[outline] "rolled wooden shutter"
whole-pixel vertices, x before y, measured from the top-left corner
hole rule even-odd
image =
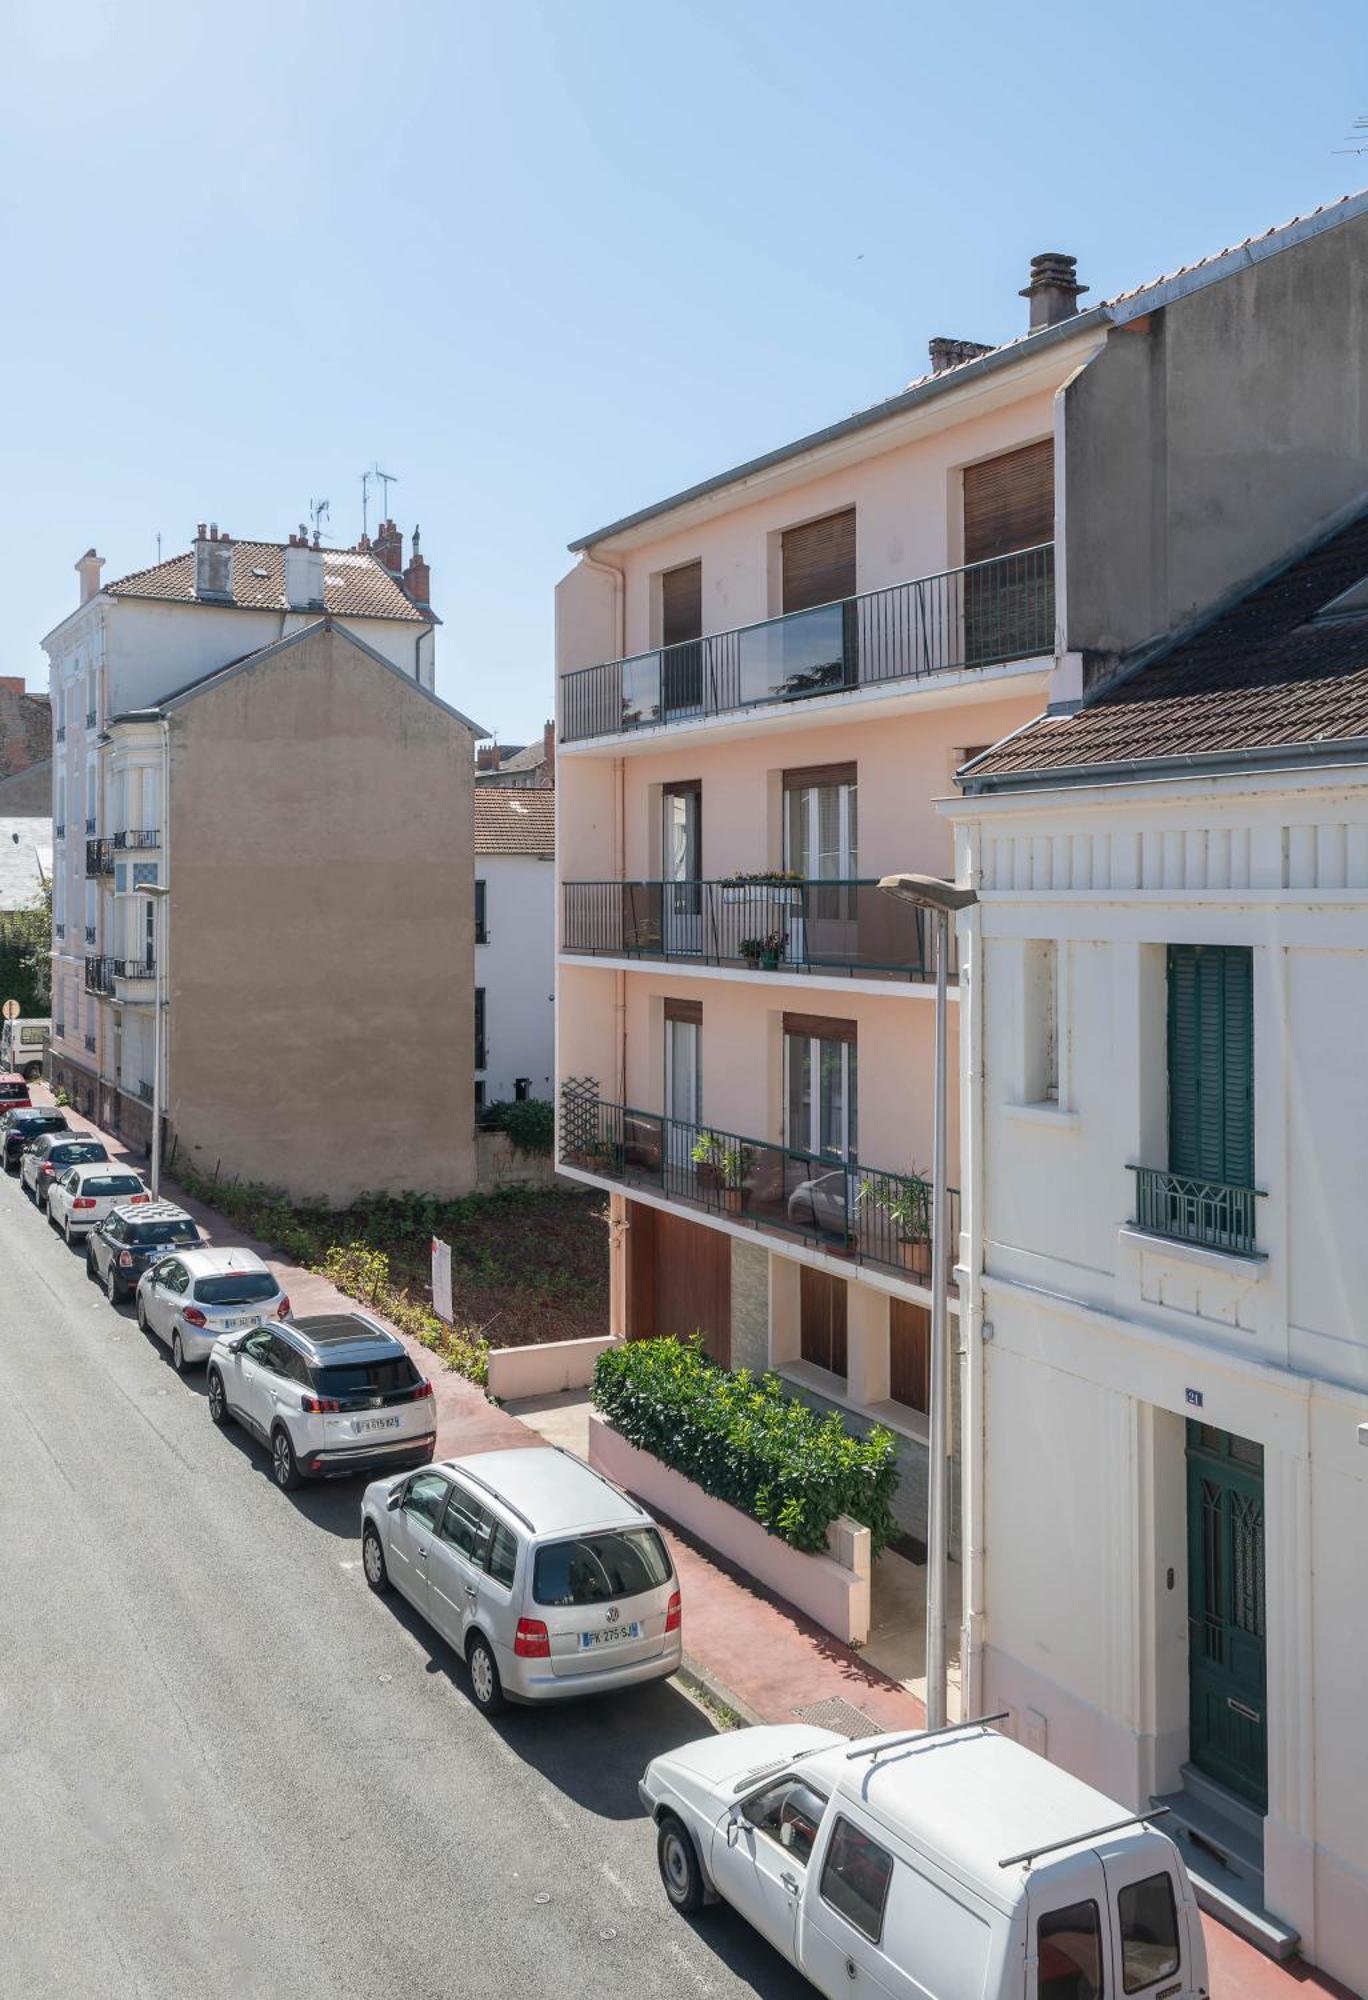
[[[1053,441],[1047,439],[963,469],[964,562],[975,563],[1054,540]]]
[[[784,531],[781,538],[783,610],[786,614],[854,596],[856,589],[856,510],[852,508]]]
[[[663,573],[661,577],[661,644],[665,647],[700,638],[702,625],[701,597],[702,579],[702,565],[700,560]]]

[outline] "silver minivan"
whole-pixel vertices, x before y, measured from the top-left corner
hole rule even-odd
[[[362,1503],[362,1555],[367,1581],[377,1592],[396,1587],[465,1659],[476,1704],[489,1715],[509,1701],[530,1703],[614,1690],[674,1674],[682,1660],[681,1598],[677,1577],[661,1533],[643,1509],[573,1455],[555,1447],[530,1447],[458,1457],[367,1486]]]

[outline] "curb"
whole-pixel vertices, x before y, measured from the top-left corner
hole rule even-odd
[[[714,1710],[720,1710],[731,1727],[763,1725],[765,1718],[747,1704],[714,1674],[686,1652],[675,1678]]]

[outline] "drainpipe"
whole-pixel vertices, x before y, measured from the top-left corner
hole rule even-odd
[[[968,1184],[969,1231],[966,1296],[962,1299],[960,1324],[962,1503],[961,1713],[967,1715],[981,1713],[984,1628],[984,1528],[985,1468],[983,1267],[985,1162],[984,1015],[984,961],[980,904],[974,904],[961,918],[960,1016],[964,1151],[971,1169]],[[956,875],[975,884],[979,881],[980,829],[965,827],[966,850]]]
[[[625,973],[619,969],[614,975],[615,1046],[617,1069],[615,1096],[618,1103],[626,1102],[627,1052],[627,986]],[[585,552],[580,558],[584,565],[608,577],[612,581],[614,596],[614,659],[625,658],[625,573],[620,567],[604,562]],[[614,761],[614,879],[620,882],[625,878],[625,760],[617,757]]]

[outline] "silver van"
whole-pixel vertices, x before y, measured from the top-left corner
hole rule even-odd
[[[454,1458],[367,1486],[362,1500],[362,1557],[367,1582],[378,1592],[394,1587],[428,1619],[466,1662],[476,1703],[486,1714],[497,1714],[507,1701],[532,1703],[616,1690],[674,1674],[682,1660],[681,1597],[670,1555],[658,1528],[639,1505],[567,1451],[535,1446]]]

